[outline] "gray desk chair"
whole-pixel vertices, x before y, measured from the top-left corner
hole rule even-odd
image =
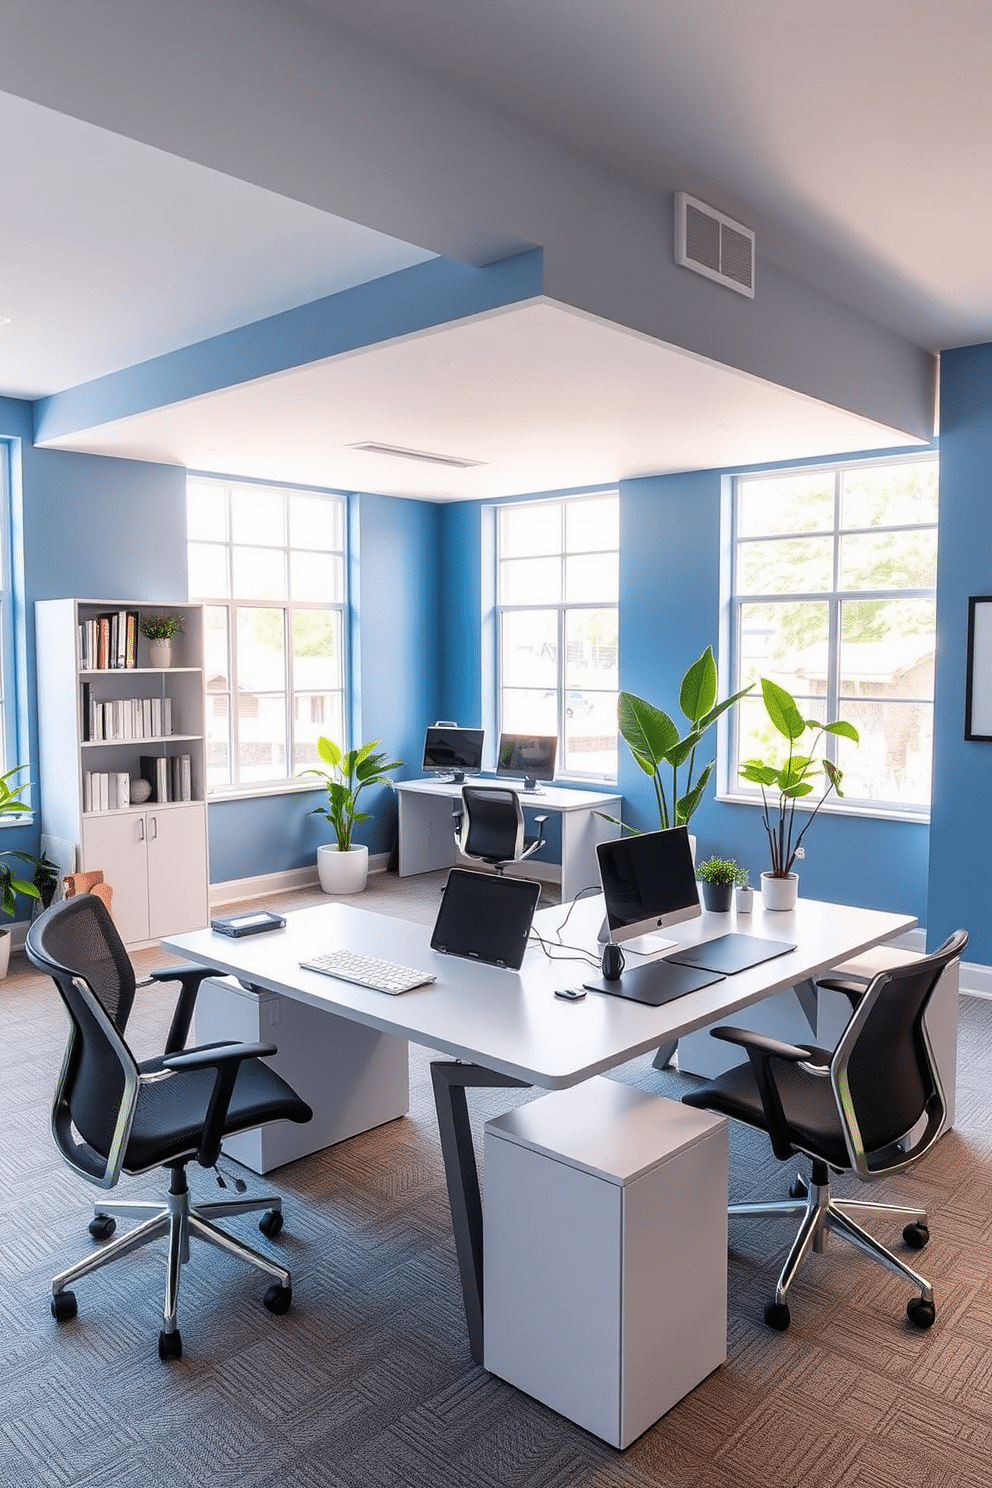
[[[309,1121],[313,1112],[260,1057],[277,1051],[271,1044],[219,1044],[183,1052],[200,982],[214,972],[200,965],[165,968],[151,974],[156,981],[180,981],[181,988],[164,1055],[138,1063],[123,1037],[137,988],[133,968],[104,903],[89,892],[52,906],[30,926],[25,947],[33,964],[53,977],[69,1015],[70,1031],[53,1103],[52,1125],[55,1142],[68,1165],[83,1178],[103,1189],[115,1187],[122,1172],[133,1176],[161,1166],[170,1171],[169,1193],[164,1203],[115,1202],[97,1206],[89,1229],[95,1240],[108,1239],[119,1217],[137,1218],[142,1224],[53,1278],[51,1310],[58,1322],[75,1317],[78,1305],[69,1284],[164,1235],[169,1238],[160,1358],[181,1358],[182,1344],[176,1320],[181,1267],[188,1260],[191,1235],[252,1264],[274,1278],[263,1300],[271,1313],[286,1313],[292,1298],[290,1273],[211,1223],[214,1218],[265,1209],[259,1228],[271,1239],[282,1229],[281,1199],[273,1196],[193,1204],[186,1181],[186,1164],[195,1159],[202,1167],[215,1167],[224,1136],[276,1120]]]
[[[456,844],[463,855],[491,865],[499,875],[507,865],[522,862],[540,850],[544,843],[544,827],[548,818],[546,814],[534,817],[539,834],[533,838],[525,837],[524,815],[518,792],[509,788],[465,785],[461,792],[461,804],[453,813]]]
[[[872,1215],[908,1221],[902,1235],[909,1248],[921,1249],[929,1239],[926,1211],[833,1197],[828,1170],[856,1173],[864,1181],[876,1180],[903,1169],[927,1153],[937,1140],[945,1114],[944,1096],[923,1016],[945,966],[961,955],[969,936],[957,930],[934,954],[909,965],[882,971],[859,990],[854,1011],[835,1051],[795,1046],[743,1029],[719,1026],[710,1033],[746,1049],[749,1063],[730,1070],[682,1098],[686,1104],[717,1112],[768,1133],[775,1156],[783,1162],[800,1153],[812,1159],[811,1182],[798,1177],[790,1189],[792,1201],[731,1204],[729,1214],[748,1217],[802,1216],[801,1226],[788,1254],[764,1320],[781,1331],[789,1326],[788,1291],[801,1263],[811,1249],[822,1253],[831,1230],[912,1283],[921,1293],[907,1304],[907,1316],[917,1327],[928,1328],[935,1319],[932,1286],[864,1229],[857,1219]]]

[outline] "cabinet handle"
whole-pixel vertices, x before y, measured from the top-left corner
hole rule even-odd
[[[150,820],[151,831],[150,835],[153,840],[157,838],[157,818],[153,816]]]
[[[143,818],[139,818],[137,823],[138,827],[138,841],[140,842],[145,840],[145,826]]]

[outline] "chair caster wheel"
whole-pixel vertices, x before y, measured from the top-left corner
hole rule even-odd
[[[169,1333],[161,1331],[159,1337],[158,1346],[159,1356],[161,1360],[165,1361],[182,1358],[182,1344],[180,1331],[176,1329]]]
[[[88,1226],[89,1232],[93,1239],[98,1241],[107,1240],[114,1234],[116,1227],[116,1220],[111,1216],[104,1214],[96,1214]]]
[[[77,1315],[77,1300],[75,1294],[71,1291],[62,1291],[52,1295],[50,1304],[52,1317],[59,1323],[74,1319]]]
[[[794,1199],[803,1199],[808,1197],[809,1191],[808,1185],[801,1175],[797,1175],[791,1184],[789,1190],[789,1195]]]
[[[283,1227],[283,1216],[280,1210],[271,1209],[264,1213],[258,1224],[259,1231],[269,1239],[274,1239],[281,1231]]]
[[[929,1302],[922,1298],[913,1298],[907,1305],[907,1315],[909,1319],[917,1328],[926,1329],[932,1326],[935,1320],[935,1306],[933,1302]]]
[[[907,1224],[903,1231],[903,1240],[911,1249],[918,1250],[924,1248],[929,1241],[930,1235],[927,1225],[921,1222]]]
[[[264,1306],[273,1314],[282,1315],[289,1311],[292,1299],[292,1290],[291,1286],[284,1287],[275,1282],[266,1291],[263,1298]]]
[[[788,1303],[782,1303],[772,1302],[765,1307],[764,1318],[767,1325],[777,1331],[783,1332],[788,1329],[791,1319]]]

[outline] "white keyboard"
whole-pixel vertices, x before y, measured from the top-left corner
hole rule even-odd
[[[436,975],[410,967],[382,960],[362,953],[349,950],[338,950],[300,962],[301,967],[392,995],[396,995],[435,981]]]

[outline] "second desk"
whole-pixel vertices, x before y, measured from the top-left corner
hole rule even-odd
[[[600,812],[620,818],[622,800],[619,795],[550,786],[534,792],[525,792],[520,785],[519,794],[524,809],[556,816],[560,823],[561,845],[561,900],[573,900],[585,889],[599,885],[599,878],[595,847],[597,842],[617,836],[619,829],[596,814]],[[401,877],[453,866],[458,861],[452,818],[452,805],[461,796],[461,785],[451,781],[424,779],[396,782],[398,806],[398,872]],[[483,786],[517,786],[512,782],[476,777],[467,783]],[[534,866],[544,860],[537,857],[531,861]]]

